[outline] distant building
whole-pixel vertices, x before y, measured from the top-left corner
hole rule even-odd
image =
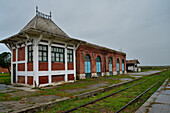
[[[114,75],[119,74],[126,73],[126,54],[122,52],[117,51],[96,45],[80,40],[70,37],[54,23],[51,19],[51,14],[47,15],[40,13],[37,9],[36,15],[19,33],[1,41],[0,42],[5,44],[12,52],[11,65],[11,80],[12,84],[15,83],[26,85],[30,85],[34,87],[36,86],[41,87],[41,86],[58,84],[62,83],[75,81],[77,79],[83,79],[93,77],[108,75]]]
[[[138,67],[138,63],[139,64],[141,63],[136,59],[132,60],[126,60],[126,66],[127,72],[140,72],[141,70],[142,69]]]
[[[8,69],[6,68],[4,68],[0,67],[0,73],[9,73]],[[11,69],[10,67],[9,69]]]

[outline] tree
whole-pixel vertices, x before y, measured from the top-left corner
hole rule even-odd
[[[7,68],[9,73],[11,74],[10,68],[11,64],[11,53],[9,52],[2,52],[4,53],[0,54],[0,67],[5,68]]]

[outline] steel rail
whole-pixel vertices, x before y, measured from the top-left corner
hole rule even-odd
[[[119,113],[121,111],[134,102],[139,99],[142,95],[146,93],[152,88],[155,86],[161,81],[168,76],[166,75],[165,77],[154,84],[146,90],[139,95],[131,101],[129,102],[124,106],[114,113]]]
[[[68,113],[77,110],[78,108],[84,107],[90,104],[92,104],[98,101],[99,101],[104,99],[120,92],[125,91],[127,89],[131,88],[130,88],[149,80],[149,79],[144,80],[140,82],[130,86],[129,86],[121,90],[120,90],[108,95],[95,100],[97,100],[92,101],[85,104],[79,106],[63,112],[61,113]],[[154,78],[155,76],[151,77]],[[151,79],[151,78],[150,78]]]

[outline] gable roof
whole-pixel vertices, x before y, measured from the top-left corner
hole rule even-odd
[[[135,59],[133,60],[126,60],[126,64],[139,64],[141,63],[137,60],[139,59]]]
[[[53,34],[60,35],[65,37],[69,37],[66,33],[59,28],[52,20],[41,17],[36,15],[24,28],[20,31],[20,33],[26,31],[30,29],[34,29],[47,32]]]

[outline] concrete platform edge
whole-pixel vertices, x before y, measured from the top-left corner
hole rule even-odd
[[[146,113],[147,111],[148,108],[149,110],[151,103],[155,102],[154,101],[158,96],[161,92],[161,91],[164,87],[168,81],[168,78],[167,78],[164,83],[160,86],[156,92],[144,103],[135,113]]]

